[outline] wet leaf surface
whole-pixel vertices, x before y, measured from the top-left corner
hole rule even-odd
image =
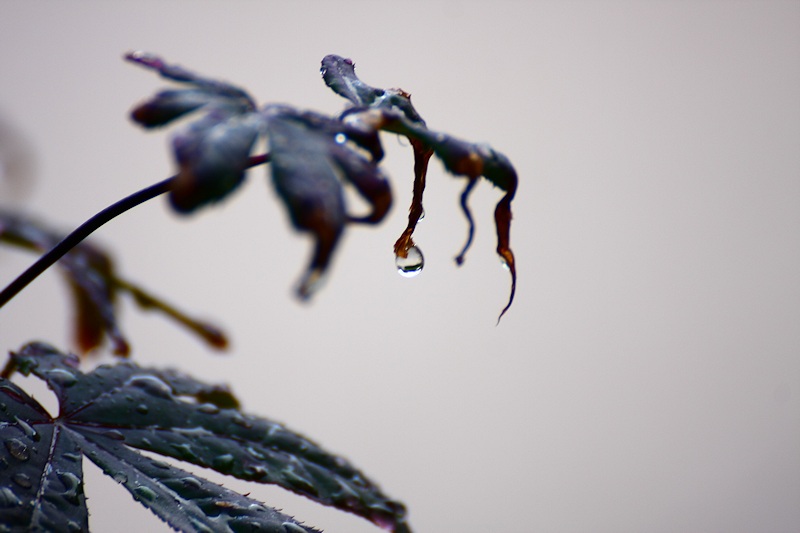
[[[45,344],[30,344],[12,356],[12,362],[23,375],[33,374],[46,381],[59,400],[60,412],[54,419],[31,397],[8,379],[0,381],[0,488],[0,524],[19,530],[77,531],[88,529],[87,513],[83,487],[82,457],[86,456],[131,493],[132,497],[176,529],[183,531],[268,531],[273,532],[316,531],[269,507],[164,462],[141,455],[136,450],[145,450],[251,481],[274,484],[317,501],[361,516],[390,531],[408,531],[403,505],[384,496],[376,486],[343,458],[330,454],[312,442],[277,423],[238,411],[235,397],[224,387],[208,385],[177,372],[142,368],[129,362],[99,367],[86,375],[78,370],[78,357],[62,354]]]

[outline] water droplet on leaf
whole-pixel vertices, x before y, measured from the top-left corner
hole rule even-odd
[[[10,488],[6,487],[2,487],[0,490],[0,508],[6,508],[15,507],[21,505],[22,501],[18,498]]]
[[[334,139],[336,143],[339,144],[343,144],[346,142],[347,138],[343,133],[337,133]]]
[[[64,388],[69,388],[77,383],[77,378],[74,373],[68,370],[59,368],[51,369],[47,374],[47,378],[54,383]]]
[[[113,479],[117,482],[121,484],[123,484],[127,483],[128,479],[127,475],[124,473],[120,472],[113,474]]]
[[[145,486],[138,486],[133,489],[134,495],[139,499],[149,501],[151,502],[157,499],[157,495],[155,491]]]
[[[170,398],[172,394],[172,388],[162,380],[154,376],[148,375],[138,375],[130,378],[124,385],[141,389],[151,395],[161,398]]]
[[[224,472],[228,471],[232,467],[234,463],[234,456],[230,454],[226,454],[217,456],[213,460],[213,467],[218,470]]]
[[[305,529],[298,525],[293,523],[287,522],[283,522],[282,526],[286,533],[308,533]]]
[[[31,487],[33,483],[31,479],[27,474],[21,473],[17,473],[12,476],[12,480],[19,486],[26,489]]]
[[[219,407],[211,403],[203,403],[197,407],[198,411],[205,414],[216,414],[220,412]]]
[[[143,415],[148,414],[149,410],[149,407],[145,404],[139,404],[136,408],[137,412]]]
[[[424,266],[424,258],[420,249],[416,246],[412,246],[407,250],[405,258],[399,252],[395,259],[395,263],[398,272],[401,276],[409,278],[417,276],[422,270]]]
[[[20,461],[27,461],[30,457],[30,449],[25,443],[20,440],[15,438],[7,439],[6,438],[5,445],[9,453],[16,459]]]
[[[116,430],[109,430],[104,433],[105,436],[113,440],[122,441],[126,440],[124,436],[120,431]]]
[[[41,441],[41,437],[34,428],[25,421],[15,416],[16,423],[23,431],[28,438],[35,442]]]

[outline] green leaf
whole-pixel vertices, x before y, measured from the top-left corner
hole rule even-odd
[[[30,344],[11,357],[19,372],[43,378],[59,399],[60,414],[52,419],[37,402],[8,380],[0,380],[0,441],[6,444],[0,459],[0,504],[0,524],[68,531],[67,524],[76,524],[85,531],[87,513],[82,488],[81,456],[87,457],[128,490],[134,498],[173,527],[183,531],[266,531],[283,533],[314,530],[258,502],[168,464],[139,454],[136,450],[143,450],[195,464],[246,480],[274,484],[322,503],[365,517],[381,527],[397,532],[408,531],[403,505],[384,496],[376,485],[341,457],[330,454],[311,441],[274,422],[238,411],[234,397],[223,387],[207,385],[178,372],[142,368],[129,362],[99,367],[86,375],[78,370],[78,359],[42,344]]]

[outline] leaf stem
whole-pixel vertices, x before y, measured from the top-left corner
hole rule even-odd
[[[96,214],[82,224],[42,256],[33,264],[0,292],[0,309],[36,278],[86,238],[109,221],[127,211],[143,203],[169,191],[176,176],[173,176],[134,193],[114,203]],[[249,158],[246,168],[250,168],[270,161],[270,154],[262,154]]]

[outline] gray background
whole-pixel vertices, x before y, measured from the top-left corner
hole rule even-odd
[[[124,325],[139,363],[187,368],[199,377],[232,383],[248,410],[277,419],[349,458],[409,507],[411,524],[419,532],[799,531],[800,522],[800,2],[546,2],[480,3],[406,2],[2,2],[0,6],[0,112],[25,138],[35,157],[30,178],[0,185],[2,205],[23,205],[69,228],[120,197],[173,173],[165,132],[143,133],[125,118],[130,107],[167,83],[120,59],[125,50],[143,49],[246,88],[261,102],[285,102],[335,114],[345,103],[320,82],[318,61],[329,52],[353,57],[365,82],[407,90],[432,128],[491,144],[511,157],[521,177],[511,238],[520,268],[517,301],[498,328],[494,321],[507,296],[508,280],[494,253],[493,207],[501,194],[483,182],[473,195],[478,237],[462,269],[452,262],[466,234],[456,201],[463,185],[433,162],[418,241],[426,256],[426,270],[413,281],[394,272],[391,246],[403,228],[412,184],[410,148],[388,135],[385,140],[396,205],[379,228],[350,228],[327,283],[310,306],[297,303],[291,292],[309,253],[309,241],[292,233],[261,168],[251,171],[246,185],[222,205],[185,220],[174,216],[160,199],[116,219],[95,236],[114,251],[123,273],[184,308],[225,325],[235,342],[227,355],[217,356],[165,320],[124,305]],[[49,273],[0,312],[0,349],[14,349],[33,337],[69,347],[69,311],[59,274]],[[95,532],[167,529],[92,467],[86,488]],[[328,532],[375,532],[370,523],[276,489],[223,480]],[[32,261],[31,255],[2,250],[0,280],[4,283]]]

